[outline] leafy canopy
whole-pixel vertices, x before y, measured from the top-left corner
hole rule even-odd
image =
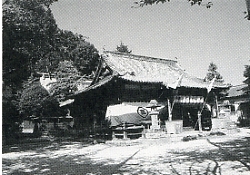
[[[8,0],[4,2],[3,6],[3,80],[8,84],[17,86],[22,84],[22,80],[28,79],[27,78],[33,70],[33,65],[36,61],[42,57],[48,57],[48,52],[53,46],[53,42],[52,42],[54,34],[57,32],[57,26],[54,18],[51,11],[48,7],[54,1],[48,0],[43,1],[39,0],[31,0],[27,1],[23,0]]]
[[[70,31],[66,31],[60,30],[56,36],[56,51],[62,59],[60,61],[67,59],[67,60],[71,60],[73,61],[73,65],[77,68],[81,75],[90,75],[96,68],[98,64],[99,59],[99,55],[97,49],[93,46],[95,45],[88,43],[90,42],[85,41],[85,37],[79,34],[75,34]]]
[[[23,89],[23,81],[26,81],[33,71],[33,65],[40,57],[47,57],[48,49],[53,47],[51,40],[57,31],[57,26],[53,16],[49,7],[53,0],[5,0],[2,5],[2,21],[3,51],[3,75],[2,73],[3,81],[3,94],[4,98],[3,105],[4,106],[3,113],[3,124],[9,121],[14,125],[14,120],[11,118],[18,118],[18,109],[20,113],[25,108],[20,108],[19,103],[20,97],[16,94]],[[25,95],[32,93],[29,90],[24,92],[28,94],[22,94],[24,99],[26,99]],[[35,110],[31,106],[30,110]],[[23,100],[22,102],[26,103],[27,101]]]
[[[58,81],[62,83],[61,88],[58,84],[54,93],[56,97],[62,96],[64,97],[68,94],[70,89],[74,89],[72,82],[80,75],[90,75],[95,70],[98,63],[99,55],[97,49],[91,44],[85,41],[85,38],[81,35],[66,31],[60,30],[57,26],[56,22],[50,9],[50,5],[56,0],[7,0],[2,4],[3,24],[3,75],[4,103],[5,109],[3,118],[7,118],[18,113],[10,113],[7,111],[18,111],[26,115],[34,114],[41,115],[46,114],[44,105],[54,103],[54,99],[40,86],[38,81],[31,83],[30,81],[34,79],[39,73],[44,72],[57,75]],[[70,62],[68,65],[74,67],[74,71],[65,73],[62,65],[65,59]],[[52,115],[55,110],[49,107],[45,109],[50,109]],[[15,95],[21,91],[21,96]],[[59,92],[60,88],[63,91]]]
[[[170,0],[141,0],[134,2],[135,6],[132,6],[132,8],[136,8],[145,6],[150,5],[162,3],[170,2]],[[212,1],[208,1],[204,2],[203,0],[187,0],[190,4],[191,6],[196,5],[205,7],[209,9],[213,6],[213,2]],[[249,20],[250,20],[250,0],[245,0],[246,2],[247,11],[243,12],[246,14],[245,18]]]
[[[23,89],[21,92],[21,94],[19,102],[19,112],[25,116],[29,116],[34,115],[38,117],[51,117],[58,116],[59,108],[59,104],[56,98],[55,98],[49,94],[47,90],[42,87],[38,78],[32,78],[32,77],[27,81],[25,81],[23,85]]]
[[[127,45],[123,45],[125,44],[121,42],[119,47],[118,45],[116,49],[118,52],[127,53],[131,53],[132,51],[133,50],[129,50]]]
[[[137,5],[137,7],[142,7],[147,5],[151,5],[161,3],[170,2],[170,0],[139,0],[141,1],[137,1],[133,3]],[[212,8],[210,7],[214,4],[212,2],[202,3],[202,0],[188,0],[188,1],[191,5],[191,6],[195,5],[204,6],[207,8]]]
[[[224,82],[223,78],[217,70],[218,69],[217,65],[212,62],[209,64],[208,72],[205,78],[205,81],[210,81],[214,78],[216,78],[215,81],[220,82]]]
[[[69,61],[65,60],[60,62],[56,72],[56,76],[55,77],[57,81],[51,84],[51,88],[49,91],[51,95],[56,97],[59,101],[61,101],[65,100],[66,96],[72,94],[77,90],[76,83],[80,78],[80,74],[78,70],[73,65],[73,61]]]
[[[246,78],[243,82],[248,85],[247,87],[243,89],[245,92],[245,93],[250,95],[250,65],[245,65],[245,67],[244,74],[243,74],[245,78]]]

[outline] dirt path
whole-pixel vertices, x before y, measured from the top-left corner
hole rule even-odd
[[[208,142],[213,145],[219,148],[220,151],[226,155],[227,155],[228,158],[233,161],[237,161],[241,163],[243,165],[250,171],[250,160],[249,162],[250,156],[250,145],[244,143],[250,143],[250,137],[244,137],[246,138],[242,138],[234,140],[233,140],[230,142],[213,142],[209,139],[207,139]]]
[[[173,138],[150,139],[122,142],[111,142],[104,144],[100,144],[85,146],[78,142],[62,146],[54,145],[33,151],[26,151],[7,153],[2,155],[3,165],[3,174],[80,174],[97,175],[120,174],[179,174],[183,175],[188,174],[238,174],[249,174],[250,157],[249,142],[250,135],[239,136],[236,135],[232,136],[221,136],[208,138],[203,138],[187,142],[179,141]]]

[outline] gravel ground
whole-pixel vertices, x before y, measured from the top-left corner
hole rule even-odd
[[[29,151],[25,151],[13,152],[2,154],[2,174],[69,174],[85,174],[89,175],[98,174],[98,175],[119,174],[127,175],[132,174],[179,174],[183,175],[206,174],[233,174],[238,175],[250,174],[250,129],[243,129],[239,132],[235,133],[227,133],[222,136],[209,136],[209,132],[205,132],[199,135],[199,132],[195,131],[191,132],[186,132],[176,135],[161,135],[157,138],[130,140],[114,140],[101,144],[85,145],[80,142],[76,142],[66,143],[62,145],[55,143],[49,146]],[[197,136],[197,139],[186,141],[181,141],[184,136]]]

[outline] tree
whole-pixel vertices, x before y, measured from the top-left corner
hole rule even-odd
[[[217,65],[212,62],[211,62],[208,69],[208,72],[205,78],[205,81],[210,81],[214,78],[216,78],[216,80],[214,81],[220,82],[224,82],[223,78],[217,70],[218,69]]]
[[[29,80],[24,82],[23,85],[23,89],[20,94],[19,105],[19,111],[21,115],[25,117],[34,115],[34,116],[42,118],[45,117],[52,117],[59,116],[59,104],[56,98],[50,95],[46,89],[42,87],[38,78],[29,77],[31,78]]]
[[[49,59],[42,57],[39,60],[36,64],[36,70],[40,70],[39,71],[52,73],[57,71],[58,66],[60,61],[67,60],[71,60],[73,61],[73,65],[78,69],[79,73],[83,76],[87,75],[91,75],[93,71],[95,71],[98,64],[99,56],[98,52],[94,45],[87,42],[83,36],[78,34],[74,34],[73,32],[65,30],[62,30],[58,29],[58,32],[55,34],[54,39],[54,44],[53,48],[49,53]]]
[[[96,48],[85,40],[82,35],[74,34],[68,31],[63,31],[58,28],[52,13],[49,7],[55,0],[6,0],[3,4],[3,80],[5,88],[11,88],[10,92],[12,93],[11,98],[7,99],[9,104],[16,100],[15,94],[21,89],[23,88],[22,83],[27,80],[30,75],[36,72],[47,72],[52,73],[56,71],[61,60],[73,60],[75,65],[80,71],[82,75],[91,74],[97,65],[99,56]]]
[[[15,127],[15,123],[20,119],[18,116],[18,104],[17,93],[22,87],[22,82],[28,78],[33,71],[33,64],[41,57],[46,55],[51,47],[51,39],[57,28],[56,24],[49,7],[53,0],[32,0],[28,1],[24,0],[5,0],[2,5],[2,18],[3,52],[3,70],[2,74],[3,80],[3,125],[8,125],[9,128],[5,128],[6,131],[11,132],[11,128]]]
[[[73,64],[78,70],[81,75],[88,75],[92,74],[93,71],[95,71],[98,64],[99,59],[99,55],[97,49],[93,46],[95,45],[88,43],[90,42],[85,41],[85,38],[81,35],[72,33],[71,31],[66,31],[60,30],[56,37],[57,37],[57,43],[56,45],[57,53],[59,53],[61,58],[73,61]]]
[[[5,137],[8,138],[11,136],[14,136],[19,133],[19,128],[17,124],[20,122],[20,118],[18,116],[19,113],[18,110],[15,105],[16,101],[15,97],[12,91],[13,91],[11,87],[3,84],[2,93],[2,128],[3,136],[7,136]],[[4,138],[3,140],[5,140]]]
[[[208,93],[206,101],[207,103],[213,105],[211,106],[216,106],[216,115],[218,118],[218,99],[227,95],[228,94],[227,89],[222,89],[218,88],[213,90],[212,93]],[[205,78],[204,77],[204,81],[212,81],[215,77],[215,82],[223,83],[224,82],[223,78],[217,70],[218,69],[217,65],[212,62],[209,65],[208,72]]]
[[[52,96],[56,97],[59,101],[63,101],[65,98],[67,96],[74,93],[77,89],[76,85],[76,81],[80,78],[80,74],[78,70],[73,65],[73,61],[69,61],[65,60],[60,62],[56,72],[56,77],[57,81],[51,84],[51,88],[49,91]]]
[[[83,75],[87,74],[91,74],[98,64],[99,56],[97,49],[91,44],[85,41],[85,38],[81,35],[73,33],[69,31],[63,31],[58,28],[50,7],[53,2],[58,0],[28,0],[30,1],[22,0],[6,0],[3,5],[3,47],[4,81],[6,81],[21,85],[22,81],[27,79],[28,76],[35,71],[48,72],[54,72],[60,61],[67,59],[72,60],[77,68]]]
[[[17,92],[22,86],[22,82],[28,78],[33,71],[33,64],[41,57],[46,55],[49,51],[51,39],[57,28],[55,21],[49,7],[53,0],[44,0],[46,1],[32,0],[28,1],[22,0],[6,0],[3,4],[3,72],[3,86],[7,86],[4,88],[11,88],[12,95],[13,99],[8,99],[10,103],[16,100],[14,97]]]
[[[66,95],[70,94],[75,89],[74,82],[80,75],[90,75],[96,68],[99,57],[97,49],[91,44],[85,41],[83,35],[74,34],[69,31],[59,30],[49,5],[58,0],[5,0],[2,5],[3,23],[3,28],[2,32],[3,36],[3,122],[5,133],[10,133],[10,128],[14,128],[16,122],[21,119],[20,114],[26,116],[30,115],[43,116],[56,116],[58,111],[58,100],[64,99]],[[56,84],[52,96],[41,86],[35,76],[37,72],[45,72],[57,74],[58,81],[63,84]],[[69,73],[64,70],[59,63],[64,60],[72,61],[69,65],[74,67],[74,71]],[[58,76],[61,72],[63,77]],[[64,68],[68,69],[65,64]]]
[[[245,65],[245,67],[244,74],[243,74],[245,78],[246,78],[243,82],[248,85],[248,86],[243,89],[246,94],[250,95],[250,65]]]
[[[224,82],[223,78],[217,70],[218,68],[212,61],[209,65],[208,72],[205,78],[204,77],[204,81],[210,81],[214,78],[215,78],[215,82],[223,83]],[[211,104],[213,104],[214,103],[217,107],[217,99],[221,99],[219,98],[226,96],[228,94],[227,89],[221,89],[217,88],[219,89],[215,89],[214,88],[213,93],[208,94],[207,98],[207,102]]]
[[[147,5],[151,5],[161,3],[170,2],[170,0],[142,0],[134,2],[137,6],[142,7]],[[188,0],[188,1],[191,5],[191,6],[195,5],[204,6],[207,8],[212,8],[210,7],[214,4],[212,2],[202,3],[202,0]]]
[[[247,11],[244,13],[246,14],[245,19],[246,17],[249,21],[250,19],[250,0],[246,0]]]
[[[156,4],[161,3],[170,2],[170,0],[139,0],[141,1],[137,1],[133,3],[137,6],[132,6],[132,8],[142,7],[144,6]],[[203,6],[209,9],[210,8],[211,8],[213,4],[212,1],[209,1],[205,3],[204,4],[203,0],[188,0],[188,2],[189,2],[191,6],[196,5]],[[250,0],[245,0],[246,2],[247,11],[243,12],[246,14],[245,18],[249,20],[250,20]]]
[[[3,47],[3,77],[4,81],[8,80],[15,84],[19,83],[20,86],[20,81],[11,80],[12,76],[8,76],[11,74],[21,78],[20,80],[26,79],[28,74],[32,73],[34,63],[42,57],[47,57],[50,50],[53,46],[53,36],[57,31],[57,26],[54,18],[49,7],[49,5],[54,1],[50,0],[41,1],[37,0],[24,1],[26,0],[7,0],[3,5],[3,34],[4,38]],[[25,75],[24,77],[20,77],[20,75]]]
[[[129,50],[127,45],[124,45],[121,41],[120,46],[117,46],[116,50],[119,52],[126,53],[131,53],[132,51],[133,50]]]

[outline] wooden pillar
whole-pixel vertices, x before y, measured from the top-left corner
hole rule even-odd
[[[168,120],[171,121],[172,121],[172,113],[171,104],[169,99],[167,99],[168,105],[168,112],[169,116]]]
[[[201,113],[202,112],[198,111],[198,122],[199,132],[202,132],[202,128],[201,117]]]
[[[143,125],[142,138],[146,138],[146,133],[145,135],[146,131],[145,133],[145,127]]]
[[[112,134],[112,139],[116,139],[115,132],[113,129]]]
[[[127,134],[126,127],[126,123],[124,123],[123,126],[123,139],[127,139]]]
[[[219,112],[218,103],[217,95],[215,95],[215,99],[216,111],[216,118],[220,117],[219,116]]]
[[[97,120],[96,122],[97,118],[96,120],[96,114],[94,114],[93,117],[93,126],[92,130],[95,137],[96,135],[96,126]]]

